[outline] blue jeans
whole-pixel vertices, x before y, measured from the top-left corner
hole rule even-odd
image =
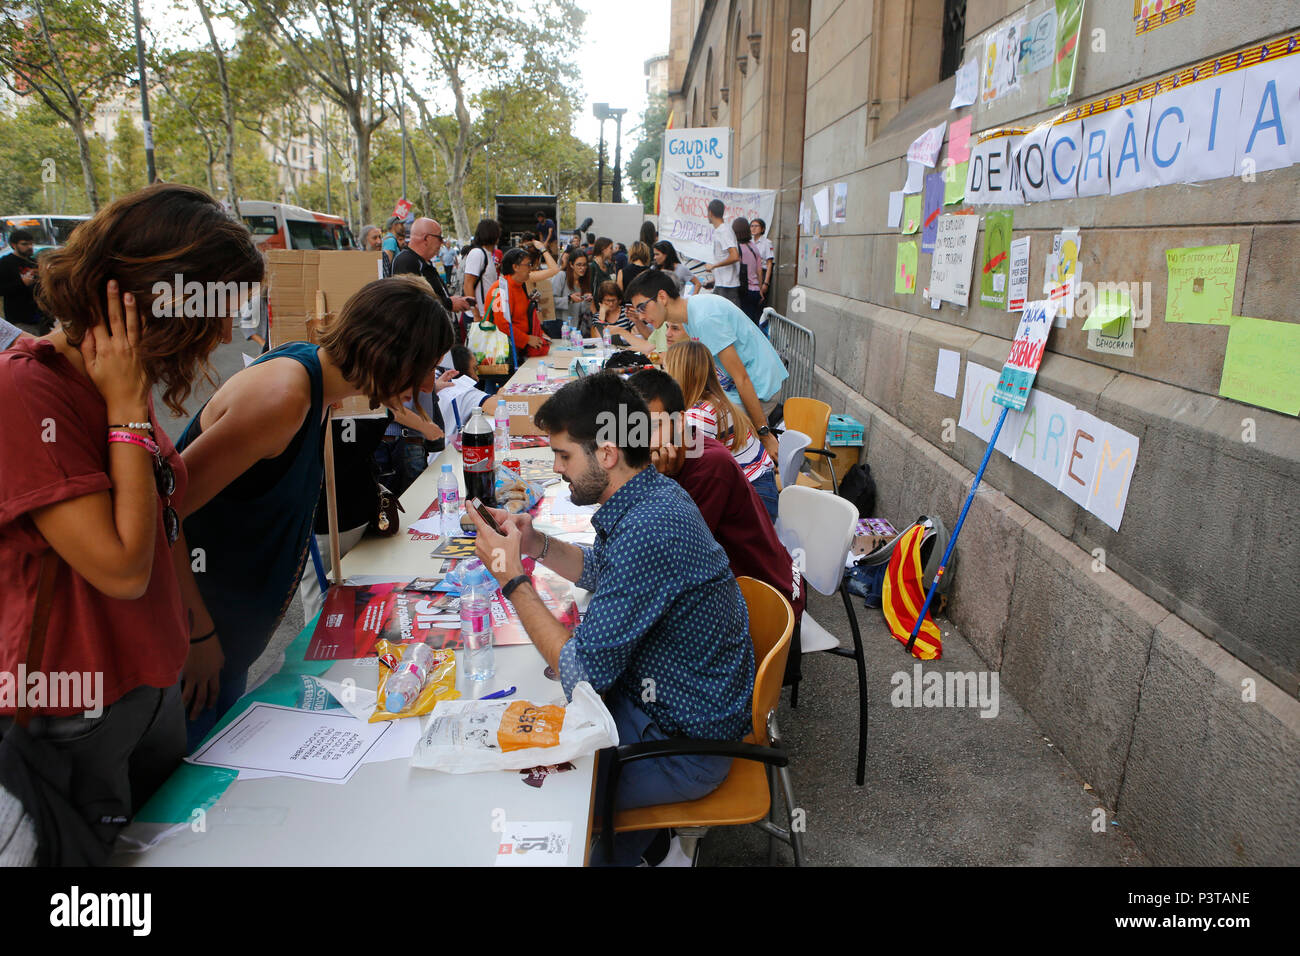
[[[681,756],[639,760],[624,765],[621,771],[615,809],[626,809],[700,799],[718,788],[731,770],[732,758],[713,756]],[[616,723],[620,745],[668,738],[648,714],[616,689],[606,695],[606,704]],[[616,834],[613,858],[614,865],[633,866],[638,864],[657,831],[649,830]],[[601,759],[596,794],[596,808],[603,808],[610,761]],[[597,846],[590,857],[595,865],[605,865],[604,848]]]
[[[763,475],[751,482],[752,486],[762,500],[773,523],[777,520],[779,493],[776,484],[774,469],[768,469]]]
[[[381,482],[399,497],[427,468],[427,454],[422,436],[415,430],[403,427],[401,436],[394,439],[387,437],[376,447],[375,458]]]

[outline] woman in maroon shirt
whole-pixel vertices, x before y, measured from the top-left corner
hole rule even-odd
[[[210,351],[231,337],[232,316],[241,308],[240,291],[261,280],[264,264],[246,229],[203,191],[160,183],[118,200],[75,231],[65,247],[45,253],[39,303],[61,326],[45,338],[20,341],[0,355],[0,733],[23,706],[35,715],[28,730],[64,749],[73,767],[71,799],[106,842],[164,779],[184,753],[184,727],[178,681],[191,644],[177,577],[191,572],[177,513],[187,485],[185,467],[154,415],[150,391],[159,384],[168,407],[178,413]],[[50,694],[37,696],[15,681],[25,657],[42,569],[54,575],[54,594],[40,667]],[[16,834],[0,832],[7,863],[32,832],[19,821]]]

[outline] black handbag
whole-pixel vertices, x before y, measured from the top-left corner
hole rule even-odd
[[[73,767],[66,754],[47,741],[32,735],[27,729],[33,714],[25,707],[19,709],[11,725],[0,740],[0,785],[17,799],[34,822],[38,843],[38,866],[98,866],[107,861],[112,845],[105,842],[70,798]],[[62,563],[52,548],[42,556],[36,603],[25,656],[28,673],[41,671],[47,627],[58,573]]]
[[[396,495],[381,483],[376,482],[377,490],[376,516],[369,522],[369,529],[379,536],[390,537],[397,534],[400,529],[400,521],[399,512],[404,513],[404,509]]]

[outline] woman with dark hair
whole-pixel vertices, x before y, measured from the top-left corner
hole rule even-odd
[[[634,243],[628,255],[629,262],[619,270],[617,281],[621,290],[626,290],[635,278],[650,267],[651,252],[650,246],[639,241]]]
[[[653,268],[670,273],[677,285],[679,293],[683,292],[687,284],[693,284],[694,288],[691,294],[696,294],[702,289],[702,284],[696,276],[680,260],[674,246],[668,240],[660,240],[653,245]]]
[[[501,227],[497,221],[483,218],[476,227],[471,245],[466,255],[462,295],[475,301],[473,309],[475,321],[480,321],[485,311],[486,293],[498,279],[496,252],[501,233]]]
[[[404,402],[414,397],[453,342],[451,320],[427,282],[413,275],[373,281],[351,296],[319,337],[319,344],[293,341],[269,352],[226,382],[190,422],[179,443],[192,479],[184,510],[189,547],[203,550],[203,571],[180,583],[195,624],[184,688],[189,712],[189,742],[192,749],[244,692],[248,668],[264,650],[298,584],[305,562],[323,471],[323,424],[328,407],[354,396],[368,397],[372,408],[387,404],[402,420]]]
[[[245,226],[229,217],[219,203],[198,188],[158,183],[117,200],[74,231],[65,246],[43,253],[38,303],[61,327],[43,338],[21,338],[0,355],[0,672],[16,674],[37,618],[38,592],[50,591],[41,671],[94,674],[102,683],[74,698],[37,703],[27,731],[57,747],[73,767],[69,799],[88,819],[106,849],[120,828],[172,771],[185,752],[180,682],[191,637],[176,576],[191,560],[177,517],[189,493],[186,467],[157,420],[150,396],[155,385],[177,415],[216,345],[231,341],[233,319],[262,278],[264,262]],[[28,818],[4,813],[7,796],[0,790],[0,815],[14,830],[0,824],[0,860],[25,864],[36,846]],[[0,703],[0,734],[6,733],[16,714],[13,700]]]
[[[763,267],[758,250],[754,246],[749,221],[742,217],[738,217],[730,223],[737,240],[744,280],[740,289],[740,306],[747,316],[758,325],[762,309],[760,291]]]
[[[557,312],[562,318],[567,316],[571,325],[575,327],[581,327],[583,317],[591,314],[592,290],[588,256],[578,249],[568,254],[564,270],[555,276],[552,283],[553,295]]]
[[[653,222],[646,220],[641,227],[639,237],[639,242],[645,244],[647,248],[651,248],[655,246],[658,238],[657,228]]]
[[[503,259],[501,278],[489,289],[488,296],[492,318],[498,328],[512,339],[519,364],[523,362],[529,348],[541,348],[549,341],[536,333],[533,320],[534,315],[525,286],[532,271],[532,260],[527,250],[522,247],[515,247],[506,252]]]
[[[763,267],[763,273],[760,283],[760,305],[766,305],[771,284],[772,272],[774,261],[773,245],[770,239],[766,236],[767,228],[765,221],[759,217],[750,221],[751,232],[753,236],[753,243]]]

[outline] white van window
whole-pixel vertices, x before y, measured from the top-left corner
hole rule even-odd
[[[253,235],[274,235],[279,230],[274,216],[247,215],[242,217]]]

